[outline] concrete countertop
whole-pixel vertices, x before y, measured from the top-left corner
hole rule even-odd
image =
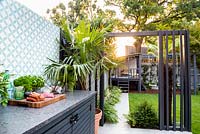
[[[73,92],[68,92],[67,95],[66,99],[60,101],[53,104],[51,104],[42,108],[31,108],[20,106],[14,106],[0,107],[0,134],[15,134],[28,133],[39,129],[55,119],[68,111],[72,109],[82,102],[83,102],[96,93],[93,91],[75,91]]]

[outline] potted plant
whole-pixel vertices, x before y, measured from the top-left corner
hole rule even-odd
[[[45,81],[41,76],[31,76],[32,87],[33,91],[37,91],[41,88],[44,87]]]
[[[32,91],[32,83],[31,78],[28,74],[27,76],[22,76],[14,80],[14,86],[16,87],[21,86],[25,88],[23,89],[27,92]]]
[[[84,21],[80,21],[78,26],[75,29],[69,28],[69,24],[64,21],[62,26],[61,27],[63,31],[64,36],[67,42],[67,45],[61,50],[65,50],[66,57],[62,60],[58,62],[51,59],[48,59],[53,63],[51,64],[46,66],[45,70],[45,74],[52,82],[60,84],[62,87],[72,91],[78,82],[80,85],[81,89],[86,89],[86,79],[89,74],[94,70],[95,70],[101,66],[103,68],[107,68],[107,65],[105,63],[115,64],[105,56],[104,56],[103,52],[105,49],[104,42],[104,38],[106,34],[107,28],[100,29],[96,28],[92,28],[92,26],[88,23]]]
[[[0,72],[0,105],[5,106],[7,105],[8,101],[9,98],[7,89],[8,87],[9,82],[8,79],[6,79],[4,78],[5,74],[5,72]]]
[[[42,77],[38,76],[37,76],[25,75],[27,76],[22,76],[14,80],[14,85],[17,92],[18,90],[20,95],[23,92],[25,92],[38,91],[38,89],[44,86],[44,79]],[[21,97],[17,97],[23,99],[22,95]]]

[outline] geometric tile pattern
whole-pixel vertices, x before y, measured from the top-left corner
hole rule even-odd
[[[12,73],[16,74],[18,76],[30,74],[37,75],[42,75],[44,71],[44,66],[50,63],[47,57],[58,61],[59,55],[59,46],[56,41],[56,39],[59,39],[59,28],[54,25],[50,22],[46,20],[26,7],[12,0],[0,0],[0,64],[4,64],[4,69],[8,69]]]

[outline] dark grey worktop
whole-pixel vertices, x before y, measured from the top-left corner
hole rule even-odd
[[[59,116],[63,114],[65,112],[72,109],[77,105],[89,98],[96,93],[92,91],[73,91],[75,92],[71,92],[67,93],[67,95],[66,99],[60,101],[53,104],[51,104],[42,108],[31,108],[19,106],[8,106],[4,108],[0,106],[0,134],[19,134],[24,133],[31,130],[32,131],[36,130],[40,128],[49,122],[50,122],[55,119]]]

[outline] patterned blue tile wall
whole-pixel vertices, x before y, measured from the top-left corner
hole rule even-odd
[[[50,63],[47,57],[58,61],[59,55],[59,46],[56,41],[57,37],[59,40],[59,28],[54,25],[19,3],[12,0],[0,0],[0,64],[4,64],[4,69],[8,69],[12,73],[16,74],[16,76],[24,75],[29,74],[38,75],[42,75],[44,71],[44,66]]]

